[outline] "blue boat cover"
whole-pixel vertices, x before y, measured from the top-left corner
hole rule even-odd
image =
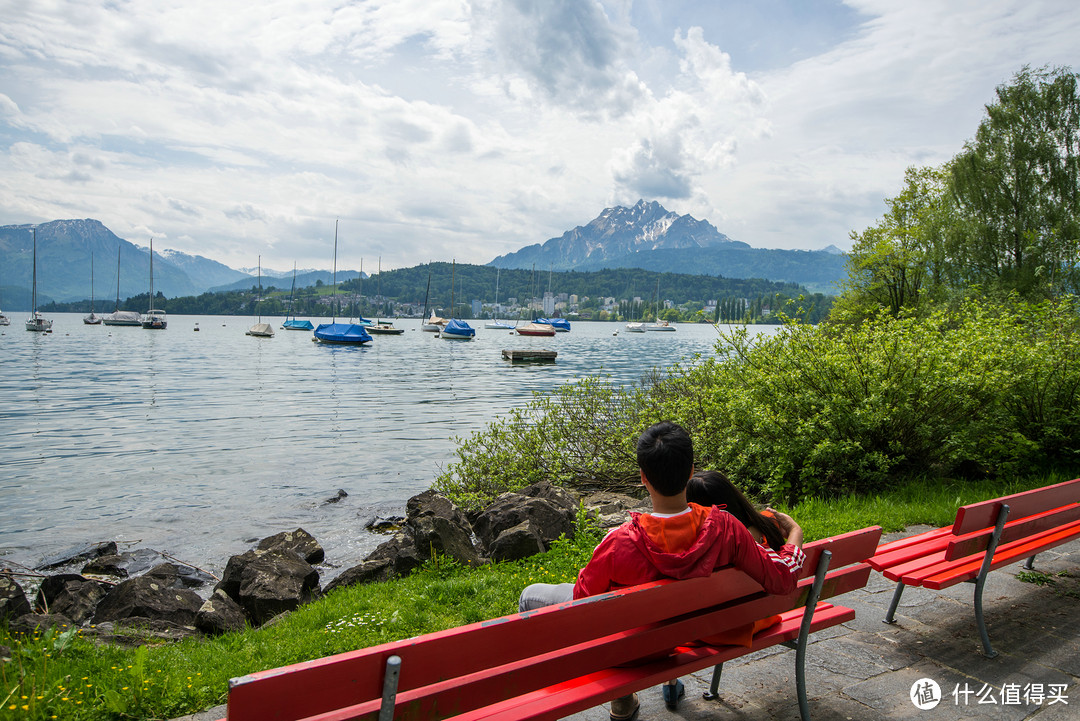
[[[463,321],[455,319],[451,319],[442,330],[441,332],[448,335],[475,336],[475,330],[467,323]]]
[[[303,320],[292,319],[284,321],[282,327],[286,329],[291,329],[312,330],[315,328],[309,320]]]
[[[359,344],[372,341],[371,337],[361,325],[347,323],[332,323],[330,324],[320,324],[314,331],[315,338],[326,343],[353,344]]]
[[[564,318],[540,318],[533,322],[550,325],[557,330],[570,331],[570,322]]]

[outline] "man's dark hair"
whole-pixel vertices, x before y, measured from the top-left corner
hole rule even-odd
[[[656,491],[665,496],[674,496],[684,490],[693,468],[694,461],[693,444],[689,434],[679,425],[669,421],[665,421],[656,424],[645,430],[639,438],[636,448],[637,461],[646,478]]]

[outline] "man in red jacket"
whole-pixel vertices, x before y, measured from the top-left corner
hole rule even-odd
[[[590,561],[579,573],[576,584],[534,584],[524,589],[518,602],[521,611],[604,593],[614,588],[636,585],[664,578],[683,579],[708,575],[718,568],[735,565],[757,581],[768,593],[781,594],[794,590],[803,561],[801,529],[790,517],[780,514],[787,543],[778,552],[760,546],[736,518],[719,507],[703,507],[686,501],[686,485],[693,472],[693,443],[686,431],[673,422],[662,422],[648,428],[639,438],[636,451],[642,481],[652,501],[652,512],[647,514],[632,512],[630,520],[610,532],[596,548]],[[611,714],[612,721],[626,721],[636,718],[639,704],[635,694],[612,701]],[[676,681],[663,686],[665,703],[674,710],[684,692],[682,683]]]

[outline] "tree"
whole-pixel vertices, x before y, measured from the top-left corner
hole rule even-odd
[[[1077,92],[1078,75],[1064,68],[1032,70],[1025,66],[1009,84],[996,89],[996,101],[986,107],[987,113],[975,136],[951,165],[952,188],[959,211],[969,222],[954,262],[957,280],[1030,298],[1047,297],[1080,290],[1080,154],[1080,97]]]

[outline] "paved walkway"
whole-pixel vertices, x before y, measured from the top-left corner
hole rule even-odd
[[[961,719],[1064,721],[1080,718],[1080,540],[1039,555],[1034,568],[1054,580],[1042,586],[1017,580],[1022,562],[990,573],[984,592],[984,610],[991,641],[1000,654],[991,660],[984,657],[974,622],[971,584],[961,584],[942,591],[906,588],[893,626],[882,623],[895,586],[874,571],[866,588],[833,600],[856,610],[854,621],[813,635],[807,653],[807,681],[811,715],[815,721],[847,721]],[[642,703],[640,721],[755,721],[800,719],[794,683],[794,651],[779,646],[725,664],[718,701],[701,699],[711,679],[711,669],[683,678],[688,691],[677,712],[668,711],[662,702],[659,686],[638,693]],[[942,699],[936,708],[920,711],[908,697],[913,685],[923,679],[933,679],[941,689]],[[609,721],[605,705],[570,717],[571,721]],[[182,721],[213,721],[225,715],[223,706]],[[911,528],[906,534],[888,534],[882,542],[927,529]],[[1002,698],[1015,691],[1017,698]],[[1045,698],[1036,697],[1040,687]]]

